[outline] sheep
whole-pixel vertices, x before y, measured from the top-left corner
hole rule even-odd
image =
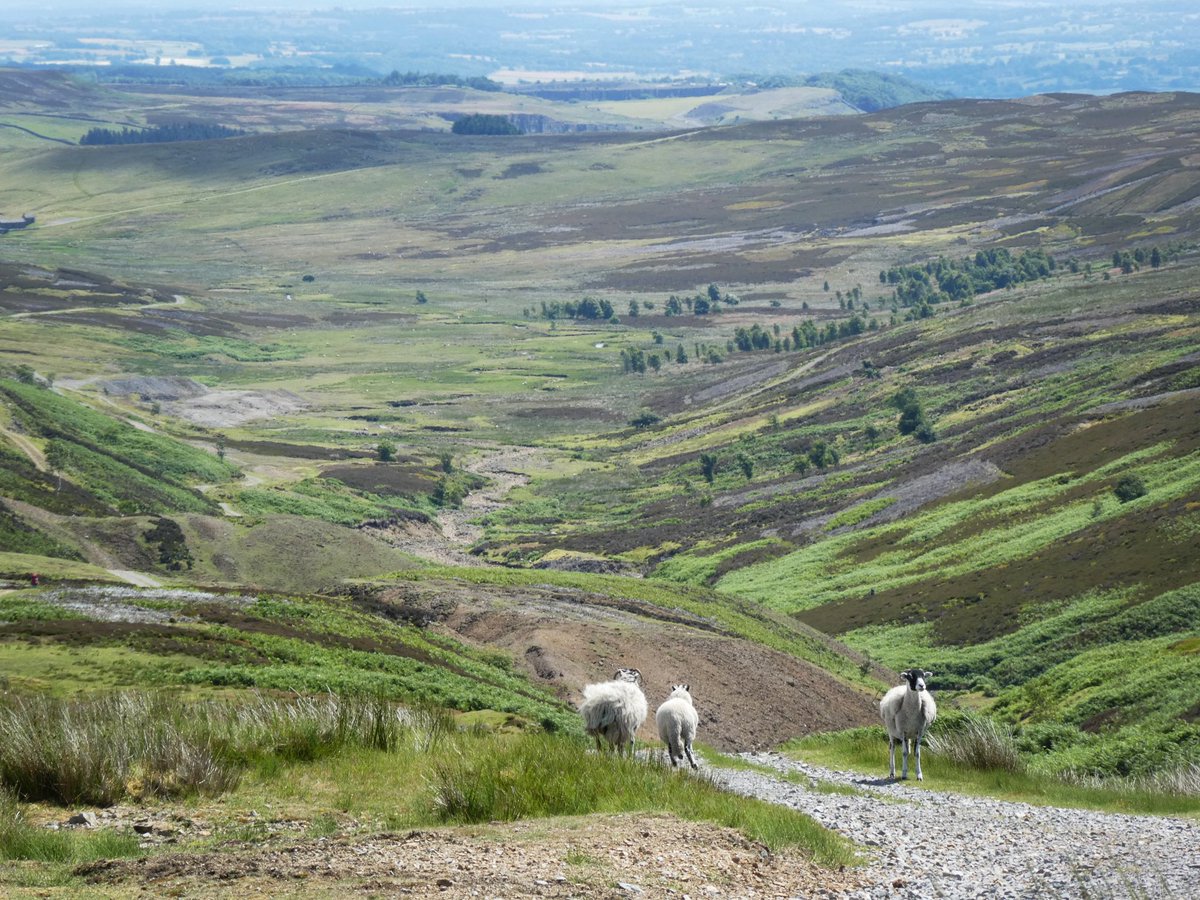
[[[932,672],[913,669],[900,673],[906,682],[889,690],[880,702],[880,711],[889,739],[889,777],[895,780],[895,742],[901,741],[903,760],[902,779],[908,778],[909,745],[911,741],[915,756],[916,780],[923,781],[920,750],[923,737],[937,715],[936,704],[932,695],[926,688],[925,679],[932,677]]]
[[[698,724],[698,718],[687,684],[675,684],[667,700],[660,705],[656,712],[656,722],[661,740],[667,746],[672,768],[685,756],[693,769],[698,768],[692,749]]]
[[[618,669],[611,681],[586,685],[583,690],[584,700],[580,708],[586,732],[596,739],[597,750],[601,749],[601,736],[620,753],[633,752],[635,734],[647,717],[647,702],[641,688],[642,678],[638,669]]]

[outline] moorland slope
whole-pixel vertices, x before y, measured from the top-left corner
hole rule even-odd
[[[301,127],[216,141],[99,147],[38,143],[0,158],[0,188],[36,225],[1,237],[4,378],[0,378],[0,565],[12,583],[36,569],[56,584],[0,596],[10,684],[34,692],[159,683],[206,696],[244,689],[369,691],[448,706],[491,727],[578,729],[568,704],[581,684],[633,663],[656,693],[689,678],[702,702],[707,740],[730,749],[867,723],[890,670],[918,663],[934,670],[943,696],[1006,721],[1027,763],[1045,772],[1104,776],[1166,772],[1198,759],[1198,401],[1200,97],[1180,93],[923,103],[867,115],[637,134],[490,137]],[[192,593],[103,594],[104,569],[139,572]],[[460,531],[446,514],[491,479],[509,490]],[[478,565],[429,566],[467,550]]]

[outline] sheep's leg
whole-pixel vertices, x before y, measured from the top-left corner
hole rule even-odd
[[[907,780],[908,776],[909,760],[909,739],[905,737],[901,739],[902,749],[902,757],[903,761],[902,776],[902,780]]]
[[[889,734],[889,778],[893,780],[895,779],[895,739]]]
[[[693,770],[699,769],[693,754],[691,742],[689,741],[684,743],[684,749],[688,760]]]
[[[921,736],[918,736],[914,742],[915,763],[916,779],[919,781],[923,781],[923,776],[921,766]]]

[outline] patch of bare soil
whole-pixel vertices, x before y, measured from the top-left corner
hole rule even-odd
[[[144,400],[162,401],[163,409],[169,414],[206,427],[225,427],[297,411],[307,407],[307,402],[294,393],[283,390],[234,390],[212,391],[190,378],[167,376],[143,376],[129,375],[96,383],[107,393],[120,396],[136,396]]]
[[[615,669],[632,665],[642,672],[646,694],[652,710],[667,697],[674,683],[689,683],[701,719],[699,740],[725,751],[775,746],[795,736],[872,724],[877,720],[876,699],[838,681],[807,661],[731,636],[709,620],[686,612],[547,585],[487,594],[485,587],[439,584],[428,587],[405,585],[381,593],[374,602],[381,614],[439,624],[461,639],[509,651],[530,676],[573,705],[581,703],[583,684],[609,679]],[[652,714],[638,735],[644,739],[658,739]]]
[[[259,419],[266,419],[304,409],[309,404],[296,394],[283,390],[253,391],[225,390],[210,392],[194,399],[164,404],[164,409],[170,414],[205,427],[223,427],[236,425]]]
[[[219,897],[375,896],[434,897],[577,897],[602,898],[704,896],[718,898],[811,896],[819,892],[844,893],[862,885],[861,874],[823,869],[792,853],[774,854],[730,829],[658,815],[618,815],[525,822],[464,829],[443,829],[315,839],[262,848],[230,847],[228,852],[172,853],[134,860],[101,861],[80,866],[74,872],[92,885],[108,888],[139,887],[158,896]]]

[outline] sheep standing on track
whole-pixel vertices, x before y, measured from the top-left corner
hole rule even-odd
[[[937,715],[936,704],[932,695],[926,688],[925,679],[932,677],[932,672],[913,669],[900,673],[906,682],[889,690],[880,703],[880,711],[889,739],[889,777],[895,780],[895,742],[901,741],[903,760],[902,779],[908,778],[909,746],[911,741],[915,756],[915,770],[917,781],[923,780],[920,751],[921,743],[926,731]]]
[[[645,720],[648,712],[647,702],[641,688],[642,679],[639,671],[635,669],[618,669],[611,681],[586,685],[583,690],[584,701],[580,708],[586,732],[596,738],[597,749],[601,748],[601,738],[620,752],[632,752],[637,730]]]
[[[698,725],[698,718],[687,684],[676,684],[667,700],[660,705],[656,712],[656,722],[661,739],[667,747],[672,767],[676,766],[685,756],[693,769],[698,769],[693,753],[692,746]]]

